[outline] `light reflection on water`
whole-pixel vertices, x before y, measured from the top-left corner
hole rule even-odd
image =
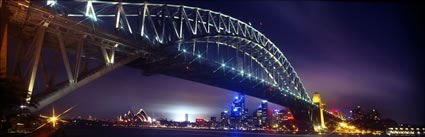
[[[278,134],[270,134],[258,132],[227,131],[213,130],[203,130],[181,129],[154,129],[132,128],[124,128],[114,127],[116,128],[108,127],[65,127],[59,135],[59,136],[74,137],[94,137],[92,136],[101,137],[123,137],[121,136],[130,137],[190,137],[304,137],[302,136],[311,137],[377,137],[379,136],[367,135],[360,135],[362,136],[354,135],[318,135],[312,134],[308,135]]]

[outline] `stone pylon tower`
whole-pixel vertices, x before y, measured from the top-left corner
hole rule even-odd
[[[320,109],[319,114],[320,112],[320,124],[322,125],[320,125],[322,129],[326,128],[324,121],[324,117],[323,113],[324,105],[321,100],[320,94],[317,92],[315,92],[313,96],[313,103],[318,105]]]

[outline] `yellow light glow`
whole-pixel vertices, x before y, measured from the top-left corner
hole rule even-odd
[[[57,118],[55,117],[51,117],[51,121],[57,121]]]
[[[325,129],[326,128],[327,128],[325,125],[323,112],[324,110],[324,105],[322,104],[320,94],[316,92],[315,94],[314,92],[313,99],[313,103],[318,105],[320,109],[320,120],[321,124],[320,122],[321,127]]]
[[[55,111],[53,106],[52,111],[52,115],[51,117],[40,115],[41,118],[43,118],[47,119],[47,122],[41,125],[35,129],[33,130],[35,131],[41,128],[47,124],[50,123],[53,125],[51,126],[55,128],[59,121],[60,122],[66,123],[67,121],[60,119],[60,117],[64,115],[64,114],[68,112],[72,109],[74,108],[74,106],[70,108],[69,108],[60,114],[59,115],[55,115]]]
[[[340,124],[339,122],[335,132],[340,133],[364,133],[364,131],[361,131],[354,126],[349,124],[349,123],[344,122],[340,122]]]
[[[313,95],[313,103],[321,103],[321,101],[320,94],[316,93]]]
[[[338,124],[342,127],[347,127],[347,124],[343,122],[341,122]]]

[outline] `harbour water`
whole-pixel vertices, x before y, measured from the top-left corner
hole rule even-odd
[[[302,136],[315,137],[340,137],[344,136],[345,137],[353,136],[359,137],[359,135],[343,135],[330,134],[326,135],[310,134],[305,135],[293,134],[282,134],[263,132],[234,131],[227,130],[204,130],[182,129],[175,129],[153,128],[128,128],[106,127],[65,127],[60,131],[58,132],[57,136],[76,137],[137,137],[298,137]],[[362,137],[379,137],[372,135],[360,135]]]

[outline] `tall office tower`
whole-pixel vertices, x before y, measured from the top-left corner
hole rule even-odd
[[[233,101],[231,110],[230,121],[231,127],[236,128],[241,128],[243,126],[243,122],[247,117],[247,112],[244,112],[248,110],[245,107],[245,99],[244,95],[240,94],[241,95],[236,96]]]
[[[261,104],[261,125],[264,126],[269,126],[270,124],[270,120],[268,112],[268,102],[267,100],[263,100]]]

